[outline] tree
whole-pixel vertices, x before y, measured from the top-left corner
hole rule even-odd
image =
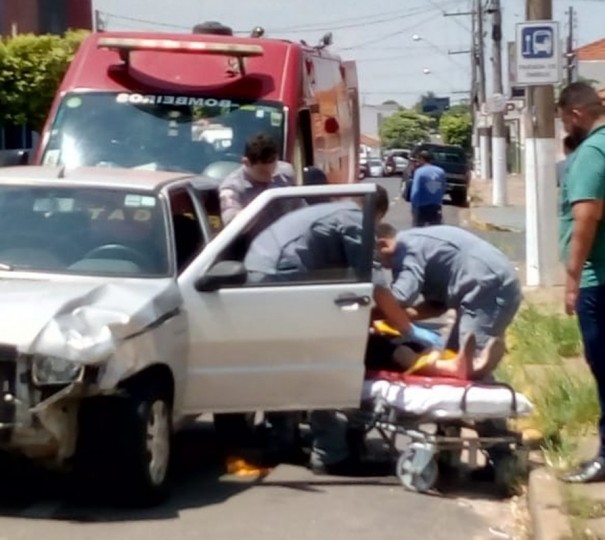
[[[439,127],[439,131],[444,142],[447,144],[459,145],[468,150],[471,146],[472,140],[472,121],[470,113],[454,113],[448,112],[441,116]]]
[[[432,121],[429,117],[410,110],[401,110],[386,118],[385,118],[380,129],[380,136],[382,145],[386,148],[406,148],[422,142],[427,142],[430,138],[430,132]]]
[[[396,106],[399,108],[402,106],[395,100],[391,99],[383,102],[382,105],[391,105]]]
[[[0,124],[28,125],[36,130],[40,130],[45,120],[55,94],[66,71],[83,38],[88,34],[84,31],[69,31],[64,36],[23,34],[0,40]]]

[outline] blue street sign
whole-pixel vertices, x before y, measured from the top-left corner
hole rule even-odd
[[[559,26],[556,21],[548,20],[526,21],[516,25],[516,42],[514,46],[514,64],[511,70],[511,85],[516,87],[546,85],[559,83],[561,79],[561,70],[563,57],[561,44],[559,36]]]
[[[555,45],[555,38],[552,26],[534,26],[532,27],[526,27],[522,29],[522,57],[528,59],[548,59],[554,57]]]

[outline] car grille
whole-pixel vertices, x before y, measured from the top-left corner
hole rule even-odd
[[[0,344],[0,425],[12,425],[15,420],[15,404],[14,399],[16,388],[16,373],[18,353],[16,347]],[[0,429],[0,440],[4,439],[10,435],[6,429]],[[7,401],[7,396],[11,396]]]

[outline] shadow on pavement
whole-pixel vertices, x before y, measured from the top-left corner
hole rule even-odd
[[[174,443],[171,494],[165,502],[157,507],[140,509],[127,508],[114,504],[117,492],[90,485],[88,491],[75,487],[76,483],[69,476],[25,468],[14,479],[10,487],[4,484],[0,498],[0,516],[31,519],[47,519],[86,523],[175,519],[183,510],[220,504],[232,497],[256,485],[260,480],[254,477],[240,478],[230,476],[225,478],[224,454],[218,445],[212,427],[202,425],[176,434]],[[119,491],[119,484],[114,488]]]

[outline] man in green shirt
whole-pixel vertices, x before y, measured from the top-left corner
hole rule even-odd
[[[603,217],[605,194],[605,109],[597,93],[590,85],[583,83],[573,83],[564,89],[558,102],[562,121],[567,132],[579,145],[569,159],[560,193],[560,247],[562,259],[566,267],[565,308],[568,315],[577,314],[584,345],[585,355],[597,385],[601,411],[599,426],[600,438],[600,451],[594,459],[582,464],[578,470],[566,475],[563,480],[574,483],[605,481],[605,224]]]

